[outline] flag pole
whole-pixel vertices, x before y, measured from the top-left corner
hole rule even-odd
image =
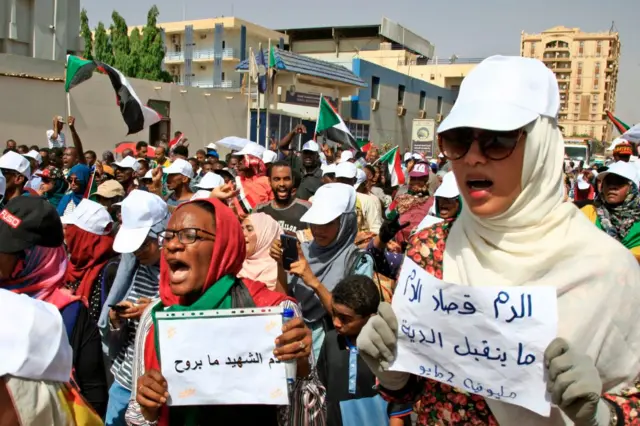
[[[265,148],[269,150],[270,142],[269,138],[270,136],[270,117],[269,113],[270,103],[270,74],[271,70],[270,66],[271,44],[271,40],[269,37],[268,41],[267,66],[266,79],[265,102],[266,125],[265,134]]]
[[[247,90],[248,94],[247,109],[247,139],[250,140],[251,124],[251,110],[252,102],[251,83],[252,77],[251,72],[251,68],[252,58],[254,60],[252,47],[249,47],[249,60],[247,72],[248,72],[247,76],[248,82]]]
[[[260,134],[261,120],[261,105],[260,86],[260,82],[259,77],[260,79],[259,69],[258,71],[258,81],[257,88],[258,86],[257,95],[257,126],[256,141],[259,145]],[[259,43],[259,52],[262,53],[262,43]]]
[[[70,91],[68,89],[66,92],[66,112],[67,117],[71,115]],[[67,55],[66,59],[67,59],[65,66],[65,83],[66,85],[68,68],[69,58],[70,55]]]
[[[314,141],[319,142],[317,141],[318,135],[317,130],[318,126],[318,123],[320,116],[321,107],[323,98],[323,94],[321,92],[319,99],[318,112],[317,116],[316,121],[314,132]],[[326,145],[326,140],[325,143]]]

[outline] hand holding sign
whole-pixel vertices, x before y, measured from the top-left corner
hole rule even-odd
[[[522,406],[539,414],[548,416],[550,412],[550,398],[546,393],[546,385],[544,378],[543,353],[557,333],[557,302],[556,289],[552,287],[468,287],[446,283],[430,275],[410,259],[405,258],[393,300],[393,309],[399,322],[397,357],[391,369],[426,377],[484,397]]]

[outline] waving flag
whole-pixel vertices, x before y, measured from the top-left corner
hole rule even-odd
[[[324,96],[320,96],[320,100],[318,116],[315,131],[317,135],[323,134],[327,139],[340,144],[346,149],[353,149],[360,152],[360,148],[355,139],[338,113]]]
[[[397,146],[389,151],[383,156],[378,161],[382,163],[386,163],[391,177],[391,185],[392,187],[405,184],[405,178],[404,173],[402,169],[402,164],[398,147]]]
[[[616,128],[621,135],[631,128],[631,127],[616,117],[609,111],[607,110],[606,112],[607,116],[612,123]]]
[[[67,55],[67,66],[65,82],[65,90],[68,92],[73,88],[87,80],[91,77],[96,69],[106,74],[109,78],[116,94],[116,102],[120,109],[123,118],[128,128],[128,134],[132,134],[137,133],[160,121],[162,117],[154,110],[146,106],[142,103],[124,75],[119,70],[101,62],[93,60],[88,60],[71,55]]]
[[[264,51],[260,48],[259,52],[256,59],[257,70],[258,72],[258,87],[259,93],[265,93],[267,88],[267,63],[265,57]]]

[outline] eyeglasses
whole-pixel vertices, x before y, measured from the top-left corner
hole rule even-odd
[[[215,235],[207,231],[197,228],[185,228],[178,231],[168,230],[159,233],[158,238],[158,243],[160,247],[161,247],[169,241],[170,241],[177,235],[179,242],[186,245],[195,243],[198,240],[206,240],[215,241],[215,237]],[[214,238],[211,239],[202,237],[197,233],[202,233],[210,236]]]
[[[503,132],[495,131],[482,131],[479,133],[475,130],[471,128],[459,128],[443,132],[440,136],[440,140],[443,153],[449,160],[458,160],[464,157],[468,152],[473,142],[477,140],[482,155],[492,160],[497,161],[504,160],[512,154],[519,140],[526,132],[521,129]]]

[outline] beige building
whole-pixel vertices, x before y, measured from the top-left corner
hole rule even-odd
[[[234,71],[237,65],[248,57],[250,47],[257,51],[260,44],[266,50],[270,41],[277,46],[282,38],[284,44],[289,41],[286,35],[234,17],[222,17],[210,19],[161,23],[157,24],[164,32],[166,50],[165,63],[166,70],[173,75],[175,82],[187,86],[233,90],[240,90],[242,76]],[[129,27],[130,31],[137,27]]]
[[[564,129],[564,135],[568,137],[576,136],[589,137],[606,141],[611,139],[612,125],[607,119],[606,110],[615,111],[616,93],[618,78],[618,65],[621,45],[618,32],[587,33],[581,32],[579,28],[569,28],[558,26],[537,34],[527,34],[523,32],[521,36],[521,56],[540,59],[555,73],[560,88],[561,106],[559,114],[559,120]]]

